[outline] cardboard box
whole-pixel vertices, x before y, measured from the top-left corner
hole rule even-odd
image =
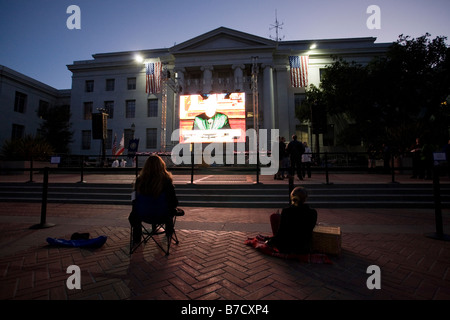
[[[317,225],[313,230],[313,251],[315,252],[336,255],[340,255],[341,251],[341,232],[340,227],[334,226],[327,226]]]

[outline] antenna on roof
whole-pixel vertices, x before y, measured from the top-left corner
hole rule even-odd
[[[275,20],[275,24],[271,24],[271,28],[269,28],[270,30],[275,29],[276,33],[276,36],[274,40],[277,42],[284,39],[284,35],[281,39],[279,36],[279,30],[280,30],[284,29],[281,27],[285,24],[284,23],[280,23],[277,18],[277,10],[275,10],[275,15],[276,19]],[[273,37],[271,36],[269,37],[273,39]]]

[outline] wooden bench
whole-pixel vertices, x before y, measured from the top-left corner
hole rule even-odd
[[[317,225],[313,230],[313,251],[319,253],[330,254],[339,256],[341,252],[341,232],[340,227],[334,226],[329,226]]]

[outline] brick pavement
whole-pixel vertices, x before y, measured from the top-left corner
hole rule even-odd
[[[166,257],[151,241],[130,257],[128,253],[129,233],[127,218],[129,206],[57,204],[48,204],[47,221],[55,224],[54,228],[30,229],[31,225],[39,222],[40,205],[29,203],[1,203],[0,210],[1,231],[0,240],[1,300],[137,300],[204,301],[209,300],[244,301],[351,300],[450,300],[450,242],[427,238],[424,233],[435,231],[433,209],[319,209],[319,223],[339,226],[343,229],[341,257],[330,256],[333,265],[303,263],[266,256],[243,244],[244,240],[259,233],[270,234],[268,218],[273,209],[207,208],[186,208],[186,215],[178,220],[177,227],[180,244],[172,246],[170,255]],[[109,239],[102,248],[94,250],[75,248],[58,248],[46,246],[46,236],[68,238],[74,232],[89,232],[92,237],[107,235]],[[68,290],[65,282],[69,276],[66,272],[67,266],[77,264],[81,270],[81,289]],[[369,265],[379,265],[381,272],[381,290],[369,290],[365,284],[368,278],[367,269]],[[444,233],[449,234],[450,210],[443,209]]]

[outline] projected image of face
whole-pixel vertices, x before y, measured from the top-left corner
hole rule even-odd
[[[216,103],[215,98],[211,97],[206,100],[205,107],[205,112],[197,115],[194,119],[192,130],[208,130],[227,129],[231,129],[229,122],[228,116],[224,113],[216,112]]]
[[[216,106],[215,104],[210,102],[208,103],[209,98],[206,104],[205,113],[207,117],[212,118],[216,112]]]
[[[180,95],[180,143],[207,142],[245,142],[245,130],[246,126],[245,111],[245,93],[213,93],[205,95]]]

